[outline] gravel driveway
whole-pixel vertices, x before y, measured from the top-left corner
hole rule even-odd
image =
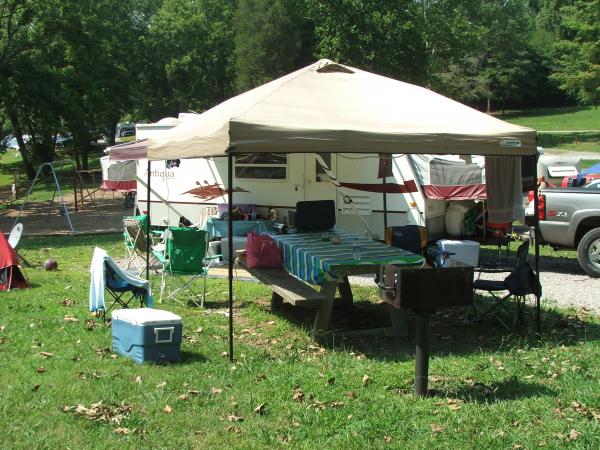
[[[586,275],[579,266],[577,260],[573,258],[548,256],[540,258],[540,276],[542,287],[542,305],[549,307],[555,306],[578,309],[582,307],[600,316],[600,278],[592,278]],[[373,276],[354,276],[349,278],[351,284],[364,285],[368,286],[373,284]],[[507,273],[495,274],[482,274],[482,278],[500,280],[506,277]],[[529,259],[533,264],[533,257]]]

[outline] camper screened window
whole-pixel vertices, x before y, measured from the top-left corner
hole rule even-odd
[[[235,174],[236,178],[254,179],[266,179],[283,180],[287,178],[287,154],[268,153],[270,154],[261,154],[243,155],[235,156]]]

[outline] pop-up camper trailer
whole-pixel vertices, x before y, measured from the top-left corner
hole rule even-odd
[[[387,213],[386,221],[388,226],[415,224],[427,227],[431,239],[447,235],[445,224],[447,206],[453,201],[482,200],[486,197],[483,157],[464,158],[450,155],[392,155],[386,159],[376,154],[326,153],[318,154],[330,171],[325,168],[315,153],[261,154],[235,156],[234,165],[234,183],[236,203],[255,204],[259,215],[266,217],[269,210],[276,209],[279,222],[287,220],[289,211],[294,209],[297,202],[305,200],[335,199],[337,208],[336,224],[343,229],[361,233],[365,232],[365,224],[378,236],[383,237],[385,200]],[[196,223],[203,207],[225,203],[227,162],[222,158],[151,161],[151,223],[178,223],[180,215]],[[168,118],[153,124],[138,124],[136,134],[140,140],[154,137],[195,116],[194,114],[181,114],[178,119]],[[146,211],[148,167],[146,159],[137,162],[137,198],[140,211]],[[340,186],[334,184],[328,174],[335,176]],[[386,171],[388,176],[384,185],[382,177]],[[135,151],[135,144],[127,144]]]

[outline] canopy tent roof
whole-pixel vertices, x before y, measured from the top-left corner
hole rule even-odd
[[[147,158],[147,140],[142,139],[107,147],[104,152],[108,154],[111,161],[123,161],[145,159]]]
[[[536,151],[536,134],[534,130],[505,122],[423,88],[325,60],[316,63],[234,97],[156,137],[147,140],[149,160],[161,160],[183,158],[196,158],[227,155],[228,149],[237,154],[270,152],[301,153],[305,152],[469,154],[507,156],[534,155]]]

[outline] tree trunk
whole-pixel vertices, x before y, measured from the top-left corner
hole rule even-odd
[[[83,141],[81,146],[82,168],[84,170],[88,170],[89,168],[89,161],[90,141],[89,136],[85,136],[88,138]]]
[[[111,123],[109,127],[108,145],[111,146],[115,145],[116,138],[117,126],[118,122],[116,120],[112,122]]]
[[[488,94],[487,99],[487,104],[486,111],[489,115],[491,112],[491,98]]]
[[[14,111],[8,110],[7,112],[12,126],[15,137],[19,146],[19,151],[22,157],[22,162],[27,176],[30,181],[36,176],[36,171],[29,157],[28,149],[24,141],[22,129],[18,120],[16,113]]]

